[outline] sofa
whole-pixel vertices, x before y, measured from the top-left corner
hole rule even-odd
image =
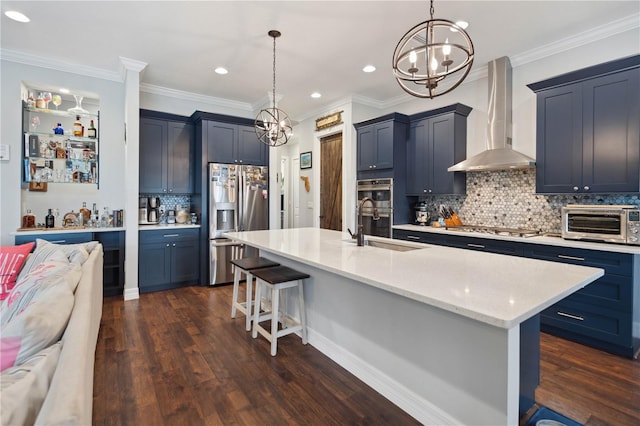
[[[0,424],[5,425],[31,424],[46,425],[91,425],[92,419],[93,384],[95,353],[102,312],[103,286],[103,247],[97,242],[61,246],[37,239],[35,250],[28,257],[14,285],[0,305],[1,320],[0,337],[2,341],[2,370],[0,374]],[[22,339],[22,347],[12,348],[13,343]],[[28,314],[32,310],[39,310],[42,315]],[[50,328],[49,332],[41,331]]]

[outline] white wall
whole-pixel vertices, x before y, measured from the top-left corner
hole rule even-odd
[[[43,223],[47,208],[59,208],[61,215],[72,210],[78,211],[84,200],[90,206],[95,202],[100,210],[106,205],[111,210],[124,208],[125,202],[123,188],[127,185],[121,168],[124,161],[124,96],[122,83],[116,81],[96,78],[2,60],[1,65],[1,86],[0,143],[10,145],[11,160],[0,162],[0,244],[5,245],[13,244],[14,238],[10,233],[20,227],[23,208],[29,207],[36,216],[36,221]],[[21,87],[24,80],[30,86],[41,86],[66,87],[73,91],[95,94],[100,102],[100,182],[99,189],[94,185],[73,185],[73,191],[69,190],[70,185],[50,185],[47,193],[38,193],[23,191],[21,180],[22,132]]]

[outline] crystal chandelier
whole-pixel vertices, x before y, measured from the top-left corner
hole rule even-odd
[[[273,88],[272,107],[260,110],[255,121],[255,129],[258,139],[263,143],[270,146],[275,147],[283,145],[287,143],[292,134],[292,126],[289,118],[287,114],[276,106],[276,38],[280,37],[281,33],[276,30],[270,30],[268,35],[273,38]]]
[[[451,21],[442,19],[434,19],[434,13],[433,0],[430,0],[430,20],[420,23],[407,32],[398,43],[393,54],[393,74],[403,90],[414,96],[422,98],[433,98],[449,92],[456,88],[467,76],[471,68],[474,57],[474,50],[472,40],[462,27]]]

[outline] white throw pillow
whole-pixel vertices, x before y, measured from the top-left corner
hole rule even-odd
[[[19,280],[29,273],[34,267],[48,259],[54,252],[61,250],[67,257],[70,262],[82,265],[88,258],[91,251],[97,246],[98,242],[94,241],[86,243],[74,244],[56,244],[40,239],[36,239],[36,247],[34,251],[27,260],[18,277]]]
[[[21,425],[34,424],[41,407],[45,399],[60,356],[62,342],[57,342],[28,359],[21,365],[8,368],[0,373],[0,425]]]
[[[67,283],[64,276],[59,276],[46,285],[41,285],[30,304],[13,316],[0,330],[0,371],[15,365],[19,365],[34,354],[60,340],[69,320],[74,303],[74,296]],[[78,268],[77,264],[72,266]]]

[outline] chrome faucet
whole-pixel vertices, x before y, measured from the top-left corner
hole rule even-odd
[[[364,204],[368,201],[372,204],[373,208],[373,220],[379,220],[380,218],[378,214],[377,206],[374,200],[368,197],[364,197],[360,202],[358,210],[357,230],[356,234],[352,234],[352,237],[357,240],[357,246],[364,246],[363,217],[362,212]]]

